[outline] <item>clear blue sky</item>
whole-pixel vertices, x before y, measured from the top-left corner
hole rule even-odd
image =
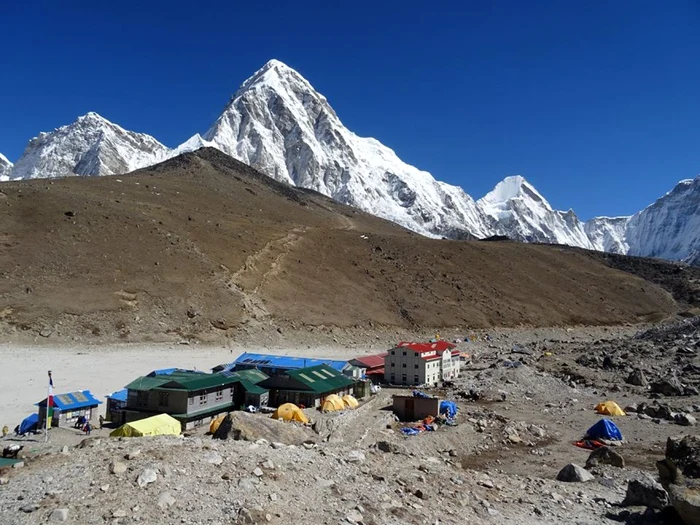
[[[346,125],[360,135],[373,136],[394,149],[406,161],[432,173],[436,178],[460,185],[477,199],[506,175],[523,174],[558,208],[573,208],[581,216],[632,214],[672,188],[677,181],[700,174],[700,2],[696,0],[602,0],[589,2],[520,0],[445,2],[375,1],[339,2],[216,2],[47,2],[42,0],[28,3],[6,1],[0,9],[0,151],[15,161],[32,135],[72,122],[77,116],[93,110],[128,129],[149,133],[170,147],[209,127],[239,84],[270,58],[278,58],[299,71],[328,99]]]

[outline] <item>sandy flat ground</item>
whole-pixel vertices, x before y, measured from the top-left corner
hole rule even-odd
[[[353,356],[377,352],[369,350],[356,350],[350,351],[346,348],[321,347],[292,350],[288,348],[236,348],[195,345],[132,345],[81,347],[35,347],[11,345],[0,345],[0,426],[7,424],[11,430],[25,417],[36,410],[33,404],[47,397],[47,370],[52,370],[56,394],[86,389],[91,391],[98,399],[104,401],[105,396],[123,387],[138,376],[145,375],[155,369],[175,367],[208,371],[218,364],[232,361],[244,351],[269,353],[279,355],[295,355],[318,358],[338,358],[349,359]]]

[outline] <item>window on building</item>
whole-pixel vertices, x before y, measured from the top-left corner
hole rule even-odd
[[[402,376],[402,383],[405,384],[407,383],[407,376],[408,375],[404,374]]]
[[[218,390],[216,393],[215,400],[217,401],[221,401],[223,398],[223,390]]]
[[[148,397],[149,392],[147,391],[138,391],[137,398],[137,406],[144,407],[148,406]]]
[[[406,356],[407,354],[406,350],[405,352],[404,350],[402,353],[403,356]]]
[[[189,397],[189,403],[190,405],[194,405],[194,397]]]
[[[169,393],[167,392],[159,392],[159,406],[163,407],[167,407],[169,403]]]
[[[392,362],[390,366],[393,368],[394,366],[395,368],[395,363]]]
[[[419,381],[419,377],[418,375],[414,375],[414,383],[418,383]]]
[[[391,350],[390,354],[393,355],[395,355],[395,351],[393,350]]]
[[[395,374],[391,374],[391,381],[392,383],[395,382]]]
[[[417,369],[419,368],[417,363],[416,365],[415,363],[414,368]]]
[[[404,362],[402,365],[402,368],[406,368],[407,366],[406,362],[405,364]]]
[[[205,404],[207,404],[207,395],[208,394],[204,393],[199,396],[199,401],[200,405]]]

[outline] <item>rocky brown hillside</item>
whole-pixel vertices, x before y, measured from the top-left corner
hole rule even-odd
[[[0,331],[9,339],[45,337],[51,340],[124,341],[195,339],[220,340],[245,330],[300,329],[311,326],[362,327],[382,326],[410,328],[633,323],[664,318],[678,309],[672,297],[658,286],[581,254],[546,246],[428,239],[310,191],[284,186],[213,149],[204,149],[128,175],[96,178],[74,178],[7,183],[0,186]]]

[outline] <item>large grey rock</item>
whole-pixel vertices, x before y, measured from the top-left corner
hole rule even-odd
[[[629,384],[637,386],[647,386],[648,382],[644,373],[642,370],[636,369],[630,373],[626,381]]]
[[[269,442],[282,443],[289,445],[300,445],[309,438],[311,434],[306,428],[296,424],[276,420],[261,414],[251,414],[241,411],[226,415],[213,437],[224,440],[228,439],[250,441],[254,442],[264,438]]]
[[[144,487],[151,483],[154,483],[157,479],[157,474],[154,470],[150,469],[146,469],[137,477],[137,482],[140,487]]]
[[[667,376],[661,380],[651,384],[651,392],[662,394],[668,396],[680,396],[684,394],[684,388],[676,376]]]
[[[53,511],[48,519],[52,522],[64,522],[68,520],[68,508],[58,508]]]
[[[578,465],[572,464],[568,464],[559,472],[556,478],[558,481],[569,482],[586,482],[594,479],[594,476]]]
[[[586,462],[586,469],[601,464],[608,464],[620,468],[624,468],[625,464],[624,458],[618,453],[609,447],[605,446],[597,449],[592,452]]]
[[[626,495],[622,505],[625,506],[643,506],[658,509],[662,509],[669,505],[668,494],[661,484],[649,478],[641,480],[631,480],[628,484]]]
[[[694,435],[688,435],[683,437],[670,437],[667,439],[665,455],[667,460],[670,460],[683,476],[691,478],[700,478],[700,436]]]
[[[163,492],[158,498],[157,503],[158,507],[164,510],[168,508],[173,505],[176,501],[174,497],[168,492]]]
[[[694,426],[698,423],[695,417],[687,413],[678,413],[674,418],[676,423],[683,426]]]
[[[700,525],[700,486],[692,486],[671,484],[669,487],[668,492],[670,502],[682,520],[687,525]]]
[[[127,466],[123,463],[117,461],[113,461],[110,465],[110,471],[112,474],[119,475],[125,473],[127,469]]]
[[[682,437],[669,437],[666,446],[666,459],[657,462],[657,466],[661,483],[668,493],[670,503],[686,525],[700,525],[700,436],[689,435]]]

